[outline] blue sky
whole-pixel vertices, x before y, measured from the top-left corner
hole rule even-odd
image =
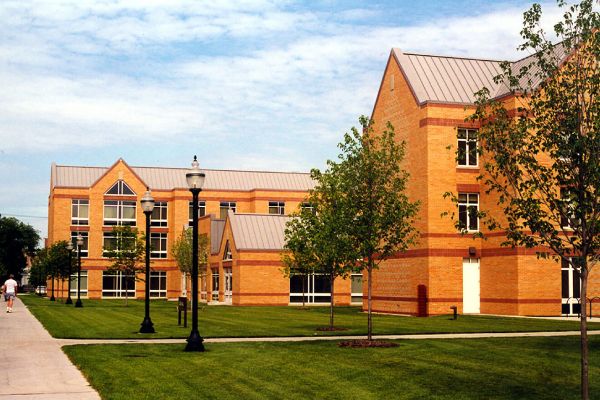
[[[187,167],[195,153],[205,168],[300,171],[323,166],[326,159],[337,156],[336,144],[361,114],[370,114],[391,47],[413,52],[499,59],[517,59],[525,55],[517,52],[523,11],[530,5],[523,1],[446,0],[432,1],[321,1],[311,2],[246,0],[242,1],[117,0],[89,1],[46,1],[4,0],[0,4],[0,132],[0,214],[19,215],[46,235],[50,164],[108,166],[122,156],[130,165]],[[553,3],[543,6],[550,23],[559,18]]]

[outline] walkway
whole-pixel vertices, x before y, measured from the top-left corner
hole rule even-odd
[[[2,368],[0,374],[0,399],[39,400],[100,400],[100,396],[88,383],[81,373],[70,361],[61,349],[62,344],[53,338],[49,334],[27,309],[18,298],[14,303],[13,313],[5,313],[5,303],[0,301],[0,364]]]

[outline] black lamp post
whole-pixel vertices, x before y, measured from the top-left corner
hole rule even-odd
[[[193,228],[192,249],[192,329],[190,335],[187,340],[185,351],[204,351],[203,340],[198,331],[198,219],[197,221],[199,206],[198,201],[198,197],[204,182],[205,174],[200,171],[196,155],[193,157],[192,167],[186,175],[186,179],[189,189],[192,193],[193,199],[193,219],[192,224]]]
[[[80,296],[81,286],[81,246],[82,248],[84,242],[82,237],[81,234],[78,234],[77,239],[77,251],[78,263],[78,267],[77,294],[77,300],[75,304],[75,308],[79,308],[83,307]]]
[[[69,305],[73,303],[71,297],[71,283],[72,263],[72,255],[73,247],[72,240],[70,240],[67,245],[67,249],[69,252],[69,256],[68,277],[68,295],[65,304]]]
[[[145,316],[143,321],[141,324],[140,333],[154,333],[155,331],[150,316],[150,224],[151,226],[150,218],[154,208],[154,200],[148,187],[146,192],[141,200],[141,206],[146,218],[146,237],[145,260],[145,311]]]

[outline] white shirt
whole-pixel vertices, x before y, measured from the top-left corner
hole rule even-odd
[[[13,279],[7,279],[4,284],[6,292],[7,293],[15,293],[15,289],[18,285],[16,281]]]

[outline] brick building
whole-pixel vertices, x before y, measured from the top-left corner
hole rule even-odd
[[[151,219],[151,298],[176,298],[185,291],[186,283],[171,254],[171,246],[184,229],[191,224],[192,214],[190,204],[192,198],[185,180],[186,168],[173,168],[130,167],[124,160],[120,159],[110,167],[92,167],[52,165],[48,215],[48,243],[76,238],[79,233],[85,238],[82,250],[82,296],[90,298],[125,297],[125,279],[132,279],[119,275],[110,275],[105,271],[110,262],[103,254],[103,249],[111,245],[113,225],[129,225],[145,231],[145,216],[138,202],[149,186],[156,203]],[[313,184],[308,173],[291,173],[218,170],[204,169],[206,180],[200,196],[200,233],[209,236],[211,247],[209,271],[205,271],[200,287],[205,300],[237,304],[290,304],[297,300],[290,296],[290,279],[284,277],[281,271],[281,255],[285,215],[299,208]],[[253,245],[252,249],[243,244],[249,238],[238,233],[239,221],[254,220],[252,214],[262,214],[261,220],[279,221],[278,229],[261,231],[268,225],[256,227],[253,239],[277,237],[277,246]],[[129,285],[129,297],[144,298],[144,282]],[[347,295],[346,304],[350,302],[349,282]],[[73,296],[76,285],[72,285]]]
[[[486,232],[487,241],[458,233],[450,218],[440,216],[445,212],[452,212],[456,206],[448,199],[442,198],[445,191],[458,194],[459,205],[458,216],[471,233],[484,228],[467,211],[470,207],[498,213],[495,197],[485,193],[476,178],[480,171],[481,162],[469,137],[476,133],[477,126],[463,120],[474,111],[474,93],[484,86],[510,110],[516,110],[517,100],[504,85],[495,83],[492,78],[501,72],[499,61],[412,54],[393,49],[388,60],[372,113],[376,131],[382,129],[388,121],[392,123],[400,140],[406,140],[405,168],[410,174],[407,191],[411,200],[421,200],[420,216],[416,218],[421,237],[417,246],[385,262],[373,277],[373,309],[380,312],[418,314],[418,285],[425,285],[428,314],[448,313],[451,306],[456,305],[460,312],[523,315],[569,315],[579,312],[578,300],[580,287],[578,273],[566,263],[537,259],[534,249],[501,247],[504,236],[502,232]],[[589,284],[590,298],[600,295],[600,280],[592,273]],[[531,57],[512,63],[515,70],[530,62]]]

